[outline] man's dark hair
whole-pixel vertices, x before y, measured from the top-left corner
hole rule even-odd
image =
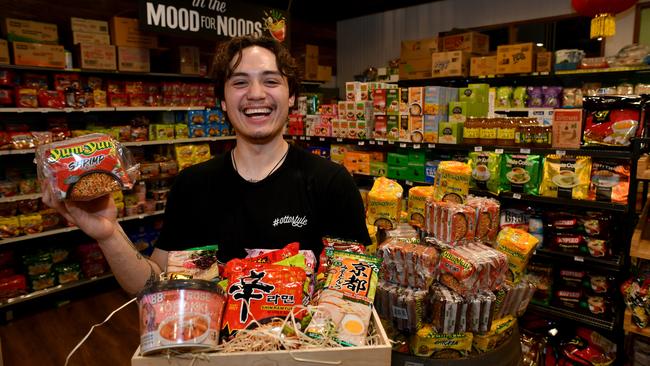
[[[224,87],[225,83],[231,76],[234,70],[241,62],[242,52],[245,48],[256,46],[264,48],[272,52],[275,56],[278,69],[283,76],[287,79],[289,90],[289,96],[297,96],[300,85],[300,80],[298,74],[298,68],[295,61],[285,46],[281,43],[269,37],[241,36],[243,37],[235,37],[219,45],[213,64],[213,70],[212,74],[217,83],[216,94],[220,100],[224,100]],[[233,59],[236,59],[232,67],[230,64]]]

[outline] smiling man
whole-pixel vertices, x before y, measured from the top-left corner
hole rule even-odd
[[[361,197],[349,173],[341,166],[289,145],[281,136],[289,111],[295,100],[299,85],[295,63],[283,45],[269,38],[240,37],[232,39],[220,46],[215,62],[217,93],[221,104],[236,132],[236,146],[233,150],[202,163],[183,170],[176,179],[169,195],[160,239],[150,259],[142,257],[132,245],[117,222],[115,208],[111,195],[89,202],[57,202],[45,191],[43,200],[98,241],[117,279],[125,290],[135,293],[166,268],[168,251],[214,244],[219,246],[219,260],[224,261],[246,255],[245,248],[278,249],[291,242],[299,242],[301,249],[313,250],[317,256],[322,248],[322,236],[332,236],[370,244]]]

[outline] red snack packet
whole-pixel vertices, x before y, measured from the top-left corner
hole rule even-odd
[[[306,276],[305,272],[302,268],[282,266],[264,263],[252,263],[237,259],[233,259],[229,264],[231,271],[228,284],[227,293],[228,298],[223,320],[222,329],[225,336],[231,336],[238,330],[247,328],[254,319],[260,323],[268,322],[273,318],[283,318],[290,312],[294,305],[302,304],[302,292]]]
[[[233,267],[234,266],[239,265],[240,260],[241,261],[249,263],[265,263],[269,264],[278,262],[285,259],[293,256],[299,253],[299,242],[292,242],[294,243],[287,244],[284,248],[269,252],[256,257],[252,257],[241,259],[234,259],[228,262],[223,270],[222,275],[224,278],[229,276]]]

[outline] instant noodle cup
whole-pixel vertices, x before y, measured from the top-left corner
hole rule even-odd
[[[55,198],[61,200],[66,199],[80,201],[90,200],[115,191],[132,188],[139,171],[139,166],[133,163],[130,152],[118,142],[106,134],[92,134],[80,137],[39,146],[36,152],[36,161],[38,168],[39,179],[48,183]]]
[[[467,197],[469,189],[470,179],[472,171],[469,165],[461,162],[453,161],[441,161],[436,172],[434,187],[434,199],[437,201],[443,201],[455,203],[464,203]]]
[[[215,348],[218,344],[222,316],[226,300],[224,293],[213,283],[203,280],[174,280],[157,282],[138,293],[139,322],[140,330],[141,350],[142,356],[164,351],[184,352],[208,351]]]
[[[395,181],[382,177],[378,177],[375,181],[372,188],[368,194],[368,205],[366,215],[366,219],[368,224],[377,226],[383,229],[389,230],[395,228],[399,222],[401,209],[401,200],[403,192],[403,188]]]

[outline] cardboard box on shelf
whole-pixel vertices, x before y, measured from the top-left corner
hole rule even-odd
[[[109,25],[107,21],[80,18],[74,17],[70,17],[71,30],[74,32],[82,32],[91,33],[108,34],[109,32]]]
[[[317,80],[320,81],[324,81],[326,82],[331,80],[332,78],[332,67],[330,66],[318,65]]]
[[[143,33],[139,29],[138,19],[116,17],[112,17],[109,24],[112,41],[115,46],[120,46],[138,48],[158,48],[158,40],[156,36]]]
[[[192,75],[200,75],[200,51],[199,47],[187,46],[179,46],[179,71],[181,74]]]
[[[22,42],[12,42],[13,54],[13,64],[23,66],[32,66],[58,68],[65,69],[65,51],[64,46]]]
[[[431,77],[445,77],[466,76],[468,75],[469,67],[470,54],[462,51],[452,51],[450,52],[440,52],[432,54],[432,66]]]
[[[399,80],[419,79],[426,78],[431,78],[432,66],[432,60],[431,56],[424,58],[401,59],[399,65]]]
[[[431,53],[440,51],[439,44],[439,37],[433,37],[417,40],[407,40],[401,42],[401,46],[400,59],[404,60],[409,59],[413,59],[430,58]]]
[[[150,72],[150,58],[149,49],[143,48],[123,47],[117,47],[118,63],[118,71],[141,72]]]
[[[305,54],[305,80],[317,80],[318,72],[319,46],[307,44]]]
[[[552,59],[553,53],[551,52],[538,52],[536,55],[536,66],[535,71],[538,72],[549,72],[552,70],[553,64]]]
[[[581,136],[582,132],[582,109],[555,109],[553,115],[552,138],[552,146],[555,148],[567,148],[576,149],[580,147]]]
[[[56,45],[59,42],[57,25],[55,24],[39,22],[10,18],[5,18],[2,24],[2,32],[8,41],[13,41],[46,44],[52,44]]]
[[[534,61],[534,47],[533,43],[520,43],[522,44],[502,45],[497,47],[497,74],[527,73],[531,73],[533,71]]]
[[[489,36],[487,35],[476,32],[469,32],[465,33],[452,35],[442,37],[441,40],[442,51],[463,51],[478,54],[485,54],[489,53]]]
[[[116,47],[111,45],[81,44],[75,46],[75,54],[77,62],[77,66],[83,69],[106,70],[117,70],[116,53]]]
[[[98,33],[82,32],[72,32],[73,45],[80,44],[91,44],[110,45],[110,36],[107,34]]]
[[[470,76],[479,76],[496,75],[496,68],[497,56],[480,56],[478,57],[472,57],[470,67]]]
[[[9,52],[8,47],[8,43],[5,39],[0,39],[0,64],[10,64]]]

